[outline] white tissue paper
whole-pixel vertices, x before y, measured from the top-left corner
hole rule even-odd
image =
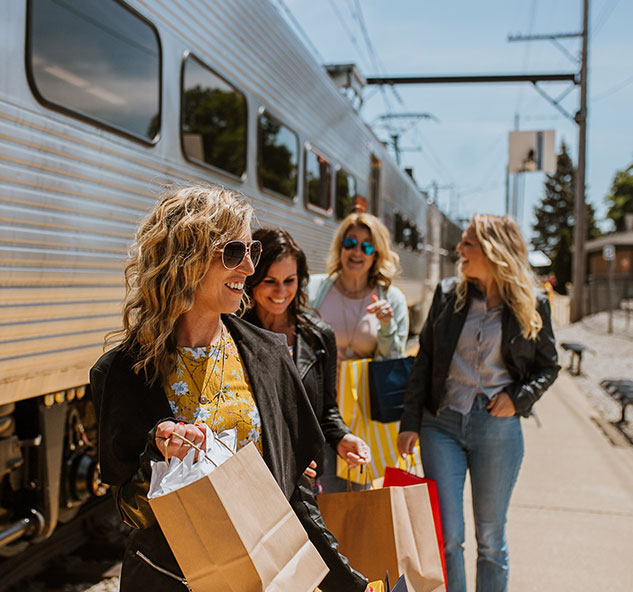
[[[151,461],[151,477],[148,498],[150,499],[165,495],[182,488],[208,475],[236,452],[237,446],[237,427],[218,433],[214,432],[205,424],[201,424],[206,433],[206,454],[213,462],[209,460],[195,449],[191,448],[182,461],[173,456],[169,464],[165,461]],[[198,459],[194,460],[197,453]]]

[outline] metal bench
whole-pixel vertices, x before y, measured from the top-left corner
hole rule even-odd
[[[626,409],[629,405],[633,405],[633,380],[619,379],[620,380],[609,379],[605,379],[600,382],[601,387],[614,399],[621,405],[621,417],[618,423],[621,424],[625,423],[626,419]]]
[[[582,355],[585,350],[591,349],[581,343],[576,343],[562,342],[561,346],[563,350],[571,352],[570,359],[569,372],[573,375],[579,376],[581,372],[581,367]],[[574,363],[574,358],[576,361],[576,370],[573,369]]]

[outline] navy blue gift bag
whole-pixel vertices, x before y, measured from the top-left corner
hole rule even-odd
[[[399,421],[402,413],[405,393],[415,357],[410,357],[370,361],[369,366],[370,408],[372,420],[387,423]]]

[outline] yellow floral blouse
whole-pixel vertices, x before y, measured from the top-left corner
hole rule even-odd
[[[216,432],[237,427],[238,449],[252,441],[262,452],[261,420],[246,374],[244,366],[236,345],[228,331],[225,339],[214,345],[199,347],[178,347],[177,366],[167,377],[166,394],[175,418],[186,423],[204,422]],[[220,380],[224,364],[224,381]]]

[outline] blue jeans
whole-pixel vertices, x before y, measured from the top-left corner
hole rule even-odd
[[[466,584],[463,554],[464,534],[463,493],[466,471],[470,471],[473,509],[478,550],[477,569],[477,592],[503,592],[507,590],[508,578],[508,554],[505,533],[506,517],[512,491],[517,478],[523,454],[523,440],[519,416],[500,418],[491,416],[486,409],[487,397],[478,394],[470,412],[466,416],[444,408],[437,417],[424,411],[420,436],[421,456],[426,476],[437,482],[445,546],[448,592],[466,592]]]

